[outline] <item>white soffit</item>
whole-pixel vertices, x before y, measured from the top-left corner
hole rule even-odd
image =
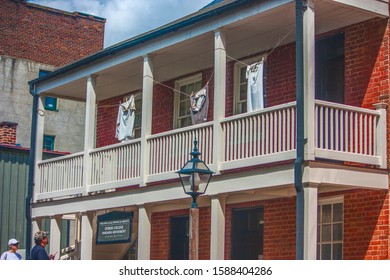
[[[384,1],[385,0],[325,0],[328,1],[334,2],[341,5],[347,6],[358,9],[363,10],[381,17],[388,17],[389,13],[388,0]]]

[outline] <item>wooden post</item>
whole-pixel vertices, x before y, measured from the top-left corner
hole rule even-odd
[[[189,249],[189,260],[198,260],[199,240],[199,209],[197,208],[190,208],[190,224]]]
[[[147,56],[144,56],[143,67],[143,81],[142,104],[142,111],[141,134],[141,148],[140,171],[140,175],[142,179],[141,186],[146,186],[147,180],[149,173],[149,159],[150,153],[148,145],[147,138],[151,134],[152,124],[152,115],[153,93],[153,63],[151,57]]]
[[[222,119],[225,117],[226,83],[226,43],[224,34],[221,30],[217,30],[214,35],[214,93],[214,113],[213,142],[213,162],[214,170],[218,175],[220,170],[219,166],[222,160],[223,152],[223,133],[220,121]]]
[[[89,191],[90,182],[91,166],[90,156],[89,151],[95,147],[95,143],[96,111],[96,82],[97,76],[92,75],[87,78],[86,108],[85,119],[85,133],[84,142],[83,175],[83,181],[84,195],[88,195]]]
[[[225,205],[226,197],[222,195],[212,195],[211,198],[211,231],[210,254],[210,260],[224,260],[225,232]]]

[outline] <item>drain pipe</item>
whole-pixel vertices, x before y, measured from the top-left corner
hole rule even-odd
[[[307,0],[296,0],[296,115],[297,113],[296,122],[297,129],[296,150],[296,159],[294,163],[294,181],[296,192],[296,260],[303,260],[304,256],[303,252],[304,242],[304,191],[302,179],[303,175],[304,149],[305,144],[304,133],[304,103],[303,72],[303,15],[307,8]]]
[[[35,150],[36,142],[37,118],[37,114],[39,97],[35,92],[34,88],[30,84],[30,93],[33,97],[32,119],[31,130],[30,150],[29,163],[29,169],[28,184],[27,193],[25,201],[25,206],[26,228],[26,238],[25,242],[26,246],[26,260],[31,260],[30,252],[31,248],[32,232],[32,225],[31,208],[32,198],[34,186],[35,160],[36,154]]]

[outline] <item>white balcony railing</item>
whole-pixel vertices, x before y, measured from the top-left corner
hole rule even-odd
[[[158,134],[148,137],[148,146],[150,150],[149,171],[149,175],[153,175],[170,172],[174,172],[178,170],[191,158],[190,153],[193,148],[193,142],[195,138],[198,140],[198,147],[200,148],[202,155],[202,159],[208,165],[212,164],[213,131],[213,122],[207,123],[191,127],[184,128]]]
[[[378,152],[378,133],[387,133],[384,131],[378,131],[377,125],[381,116],[379,111],[372,110],[317,100],[315,108],[316,131],[315,132],[315,153],[316,157],[344,161],[348,161],[368,164],[379,165],[383,155]]]
[[[140,165],[141,149],[140,140],[133,140],[128,142],[113,145],[96,149],[90,152],[91,168],[91,172],[90,185],[96,185],[112,182],[119,181],[140,177]]]
[[[73,190],[77,194],[81,189],[83,185],[83,161],[84,153],[76,153],[74,154],[68,155],[43,161],[38,164],[38,168],[39,180],[35,190],[37,194],[38,193],[45,193],[62,192],[67,191],[67,193],[72,193]]]
[[[95,149],[86,154],[80,153],[43,161],[38,164],[38,185],[35,191],[36,199],[53,198],[66,195],[78,195],[96,191],[105,190],[137,184],[155,182],[167,179],[177,178],[175,171],[179,170],[190,157],[194,138],[198,139],[202,158],[209,166],[218,167],[221,171],[229,169],[272,163],[295,158],[296,108],[295,102],[293,102],[258,111],[226,118],[220,122],[223,143],[214,143],[214,123],[212,122],[153,135],[146,138],[146,147],[142,147],[139,139]],[[315,107],[315,157],[346,162],[353,162],[381,166],[386,163],[386,110],[371,110],[316,100]],[[223,154],[220,162],[213,162],[215,145],[222,145]],[[87,164],[90,164],[90,173],[85,181],[84,156],[88,156]],[[146,174],[142,174],[141,158],[147,163]],[[142,153],[145,148],[148,153]]]
[[[223,167],[228,169],[237,167],[236,168],[248,165],[247,159],[251,159],[251,165],[261,164],[295,158],[295,102],[285,104],[265,109],[260,111],[248,113],[227,118],[221,122],[224,135],[224,144]]]

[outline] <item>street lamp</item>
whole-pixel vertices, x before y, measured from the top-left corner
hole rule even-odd
[[[202,160],[198,159],[201,154],[198,150],[197,146],[198,142],[195,137],[193,151],[191,152],[192,158],[177,172],[179,175],[181,183],[186,194],[192,196],[192,202],[190,210],[190,215],[189,260],[198,260],[199,229],[199,211],[197,201],[198,197],[206,192],[208,185],[213,173]]]

